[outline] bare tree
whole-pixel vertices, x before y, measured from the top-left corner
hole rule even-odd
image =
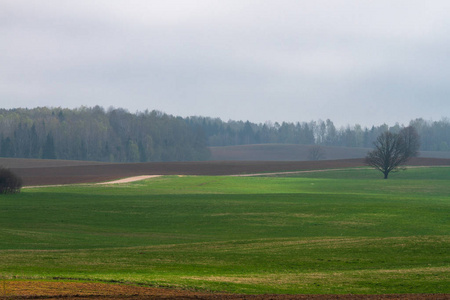
[[[400,170],[400,167],[406,163],[410,158],[417,155],[420,144],[419,136],[414,128],[410,126],[403,129],[397,134],[387,131],[381,134],[374,143],[375,149],[366,155],[366,163],[384,174],[384,179],[387,179],[390,172],[394,172]]]
[[[308,150],[308,159],[312,161],[315,161],[320,160],[325,158],[325,153],[321,146],[317,145],[312,145],[314,146],[310,146]]]

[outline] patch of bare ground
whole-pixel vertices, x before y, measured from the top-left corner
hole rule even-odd
[[[281,144],[252,144],[248,145],[242,145],[226,146],[210,147],[211,156],[211,160],[215,161],[219,160],[226,161],[305,161],[310,159],[312,149],[318,145]],[[330,160],[360,158],[364,158],[372,148],[347,147],[335,146],[322,146],[318,146],[324,159]],[[419,157],[445,158],[450,158],[450,152],[446,151],[420,151]]]
[[[87,161],[69,160],[47,159],[36,159],[14,158],[8,158],[0,157],[0,165],[9,168],[31,168],[54,167],[79,166],[89,165],[93,165],[108,164],[103,162]]]
[[[365,166],[363,159],[343,159],[341,160],[305,161],[218,161],[196,162],[173,162],[139,163],[106,164],[78,165],[43,167],[29,167],[11,168],[15,173],[22,177],[25,186],[70,184],[77,183],[89,183],[110,181],[128,177],[147,175],[230,175],[287,172],[334,169]],[[422,158],[414,158],[407,165],[414,166],[450,166],[450,159]]]
[[[144,175],[140,176],[135,176],[112,181],[102,182],[97,184],[103,185],[114,184],[116,184],[128,183],[133,182],[143,180],[151,178],[159,177],[162,175]]]
[[[0,299],[203,299],[207,300],[212,299],[224,299],[228,300],[247,299],[270,299],[274,300],[297,299],[341,299],[345,300],[362,299],[409,299],[413,300],[420,299],[428,299],[439,300],[450,299],[450,294],[398,294],[376,295],[267,295],[252,295],[213,293],[163,288],[157,288],[119,284],[75,282],[41,281],[2,281],[0,288]]]
[[[210,147],[211,156],[211,160],[236,161],[305,161],[309,160],[311,149],[316,146],[310,145],[288,144],[251,144],[249,145],[221,146],[217,147]],[[332,160],[341,159],[361,158],[365,157],[370,149],[368,148],[345,147],[323,146],[319,146],[324,159]]]

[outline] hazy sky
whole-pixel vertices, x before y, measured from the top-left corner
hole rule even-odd
[[[397,121],[406,125],[411,119],[422,117],[427,120],[439,120],[450,115],[450,1],[332,0],[321,1],[251,0],[160,1],[144,0],[0,0],[0,108],[50,106],[71,108],[85,106],[123,107],[131,112],[156,109],[170,114],[184,116],[198,115],[256,122],[307,121],[330,118],[336,125],[359,124],[367,126],[385,123],[392,125]]]

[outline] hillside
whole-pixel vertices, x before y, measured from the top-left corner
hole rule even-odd
[[[0,157],[0,166],[5,167],[12,169],[30,168],[55,167],[83,166],[92,165],[97,165],[106,164],[108,163],[90,161],[72,160],[45,159],[38,159],[16,158],[10,158]]]
[[[386,181],[374,169],[358,168],[292,174],[288,177],[166,176],[136,183],[104,186],[94,184],[25,189],[19,194],[2,196],[0,214],[0,267],[3,277],[0,287],[0,299],[257,299],[448,299],[449,266],[446,259],[450,243],[448,217],[449,213],[450,177],[449,167],[410,168]],[[173,170],[206,168],[215,173],[214,167],[241,166],[262,168],[275,166],[264,162],[243,163],[222,162],[201,164],[173,164]],[[357,161],[317,161],[333,166]],[[309,162],[292,162],[295,166],[315,165]],[[289,162],[275,162],[280,166],[286,166]],[[99,170],[111,165],[93,166]],[[136,168],[156,166],[140,164]],[[106,286],[98,283],[120,284]],[[416,163],[427,163],[423,158]],[[90,166],[80,166],[88,171]],[[230,293],[228,298],[220,293]]]
[[[256,144],[252,145],[245,145],[216,147],[210,147],[211,157],[210,159],[214,161],[226,161],[230,160],[241,161],[305,161],[309,160],[309,153],[314,146],[310,145],[286,144]],[[329,160],[342,159],[363,158],[370,149],[364,148],[336,147],[326,146],[320,146],[320,148],[323,153],[323,159]]]
[[[215,161],[305,161],[310,160],[310,153],[314,146],[310,145],[286,144],[254,144],[252,145],[224,146],[222,147],[210,147],[211,156],[210,160]],[[323,146],[319,146],[323,154],[322,160],[352,159],[365,157],[370,148],[345,147]],[[450,158],[450,152],[438,151],[424,151],[420,153],[420,157],[435,158]]]
[[[26,159],[16,160],[0,159],[0,164],[9,168],[22,177],[25,186],[83,183],[100,182],[141,175],[232,175],[279,172],[294,171],[301,171],[357,167],[365,166],[363,159],[352,159],[309,161],[220,161],[198,162],[175,162],[143,163],[101,163],[79,162],[78,166],[75,161],[69,162],[53,160],[30,160]],[[433,166],[450,165],[450,159],[424,158],[414,158],[407,164],[413,166]]]

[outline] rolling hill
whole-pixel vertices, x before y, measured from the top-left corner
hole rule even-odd
[[[209,160],[216,161],[305,161],[309,160],[310,151],[315,146],[309,145],[287,144],[253,144],[251,145],[223,146],[224,147],[210,147],[211,156]],[[358,158],[364,158],[371,149],[369,148],[343,147],[325,146],[319,146],[323,154],[322,159],[325,160],[351,159]],[[419,157],[436,158],[445,158],[450,159],[450,152],[436,151],[422,151]]]
[[[22,177],[25,186],[100,182],[141,175],[232,175],[279,172],[317,170],[365,166],[363,158],[311,161],[217,161],[195,162],[117,163],[108,163],[65,161],[61,160],[11,159],[0,158],[0,165],[9,168],[17,174]],[[416,166],[450,166],[450,159],[426,158],[414,158],[407,165]]]

